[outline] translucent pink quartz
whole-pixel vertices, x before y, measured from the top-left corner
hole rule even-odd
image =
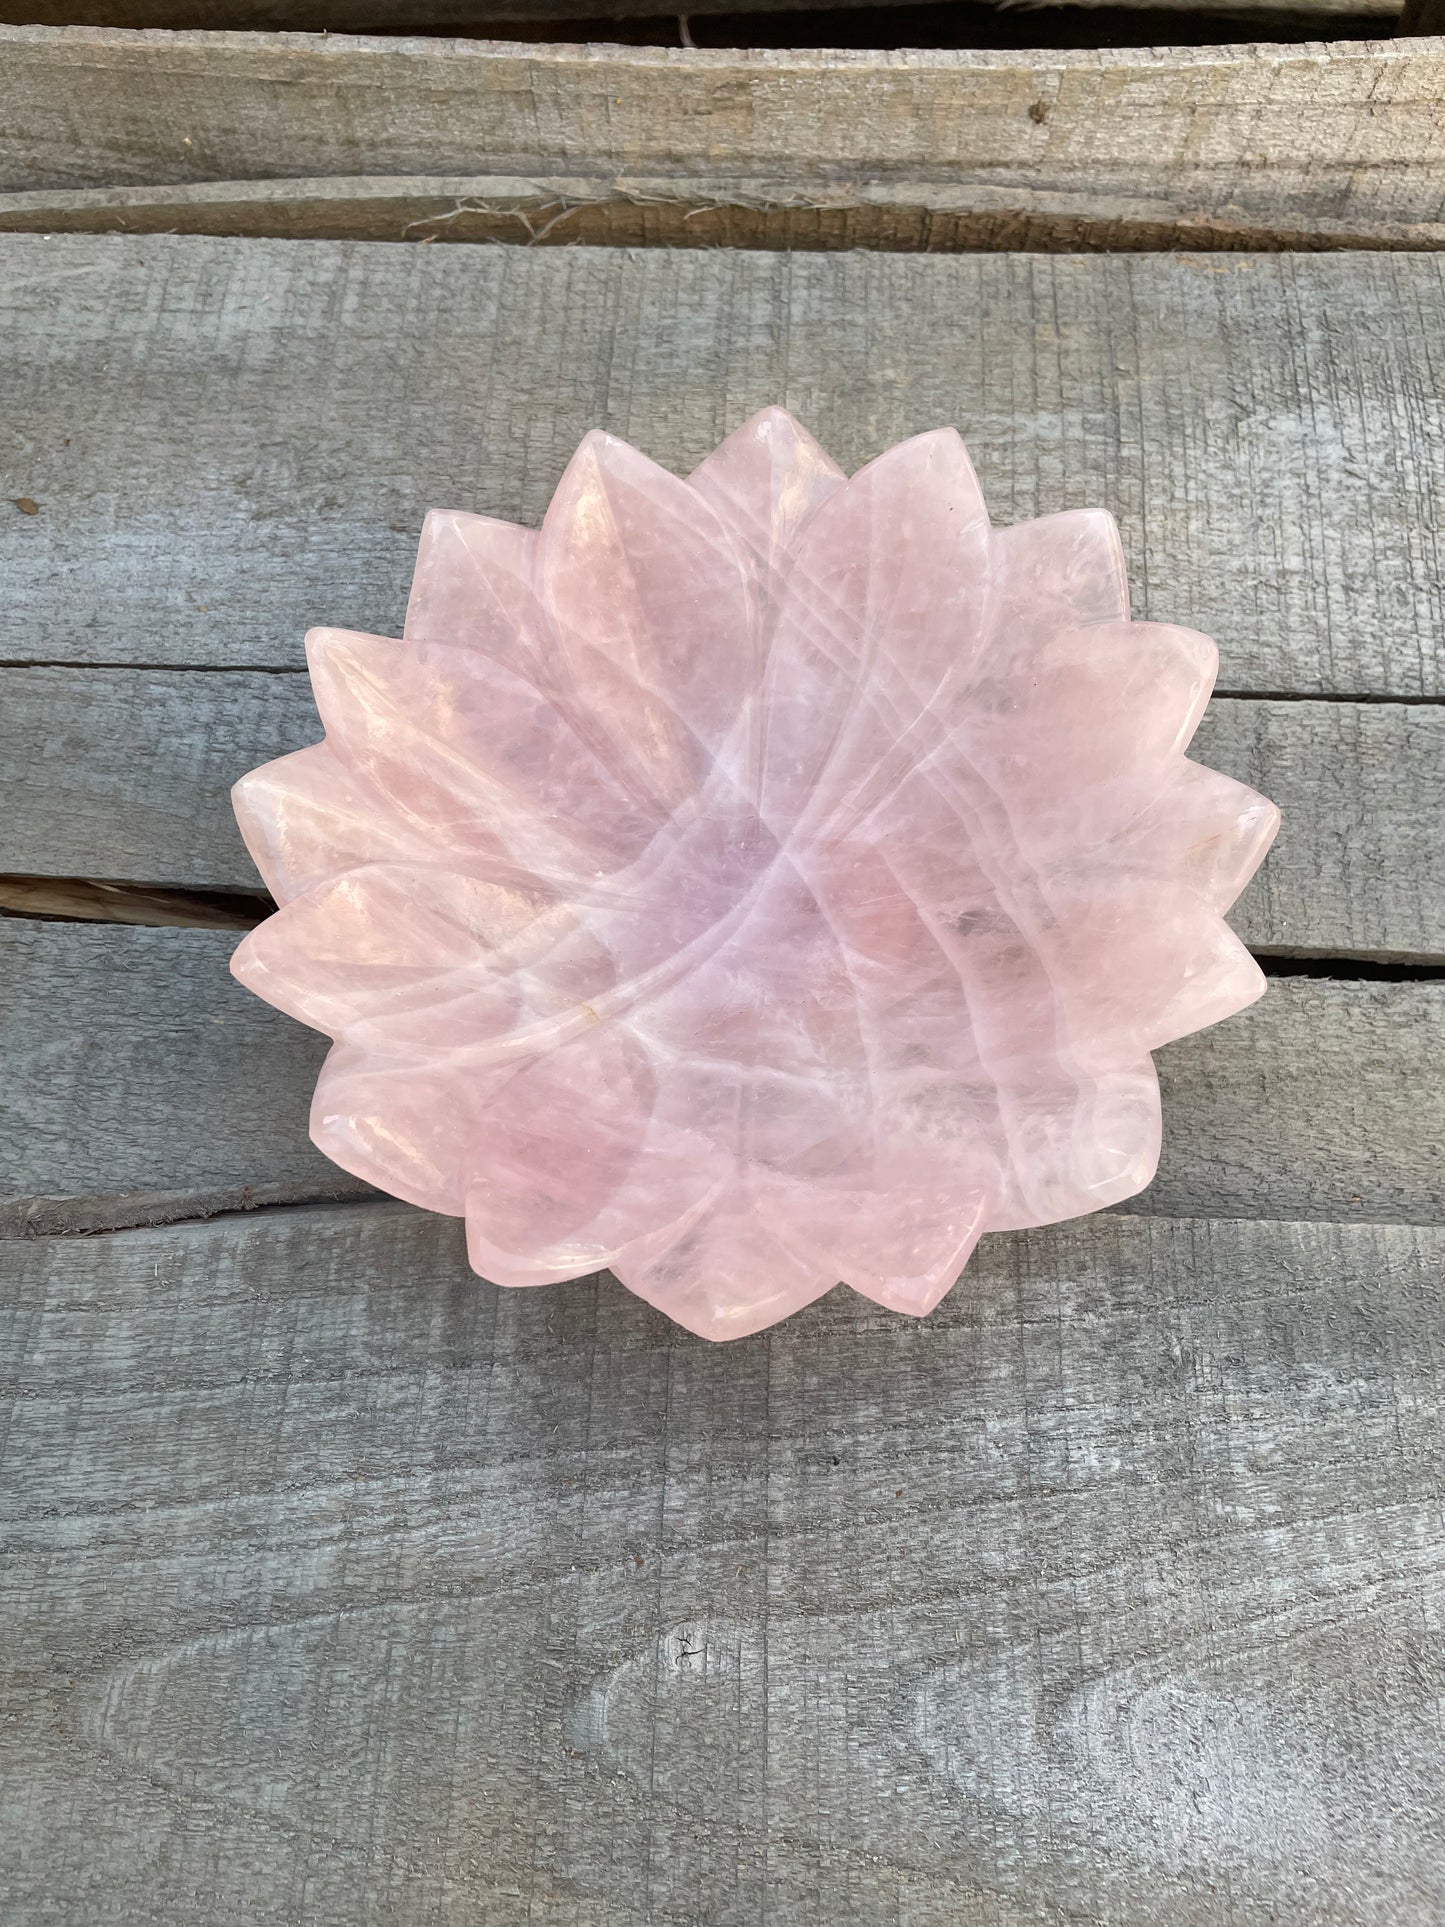
[[[426,519],[403,641],[320,628],[307,643],[325,741],[251,773],[234,793],[245,840],[282,908],[241,943],[233,969],[252,991],[334,1039],[311,1112],[314,1141],[342,1167],[421,1207],[465,1216],[472,1265],[506,1287],[560,1282],[604,1268],[692,1331],[719,1340],[762,1329],[844,1281],[888,1308],[923,1315],[951,1288],[981,1231],[1047,1224],[1127,1199],[1151,1181],[1161,1138],[1152,1049],[1247,1006],[1265,983],[1221,917],[1261,860],[1278,824],[1270,802],[1184,757],[1216,672],[1214,645],[1189,629],[1129,621],[1122,549],[1110,515],[1086,510],[993,530],[962,440],[948,429],[905,441],[848,480],[790,416],[774,408],[751,419],[683,482],[608,434],[589,434],[570,463],[539,531],[443,510]]]

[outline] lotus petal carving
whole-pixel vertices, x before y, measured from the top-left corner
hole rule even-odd
[[[956,1280],[981,1232],[1049,1223],[1130,1198],[1151,1181],[1161,1137],[1152,1049],[1236,1012],[1265,988],[1259,969],[1222,919],[1275,834],[1273,805],[1185,756],[1216,674],[1214,645],[1189,629],[1130,620],[1122,545],[1109,514],[1084,510],[994,529],[962,441],[951,429],[918,435],[847,478],[793,419],[773,408],[739,428],[684,482],[607,433],[585,438],[537,530],[447,510],[426,519],[403,640],[318,628],[306,643],[325,740],[247,775],[234,793],[239,823],[280,909],[242,942],[232,967],[252,991],[335,1040],[315,1092],[313,1139],[338,1165],[423,1208],[464,1216],[474,1268],[502,1286],[556,1283],[609,1267],[626,1286],[706,1337],[742,1336],[791,1313],[842,1281],[897,1312],[926,1314]]]

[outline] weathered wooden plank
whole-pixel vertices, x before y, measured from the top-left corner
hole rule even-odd
[[[581,433],[605,425],[683,470],[757,406],[784,401],[850,466],[905,434],[953,420],[965,431],[998,521],[1094,502],[1119,513],[1143,614],[1189,620],[1220,639],[1226,690],[1434,697],[1445,688],[1445,444],[1433,429],[1445,327],[1445,266],[1434,256],[1203,257],[936,257],[378,247],[200,239],[0,238],[0,407],[10,430],[0,494],[34,502],[36,514],[0,513],[9,661],[275,666],[298,664],[305,620],[395,632],[423,511],[441,504],[535,522]]]
[[[28,668],[0,672],[0,868],[34,878],[85,879],[204,891],[259,890],[260,882],[234,826],[228,791],[241,772],[319,738],[307,679],[293,674]],[[1246,941],[1259,950],[1419,963],[1445,960],[1445,706],[1220,699],[1211,707],[1194,747],[1197,758],[1249,782],[1278,802],[1286,817],[1280,841],[1233,919]]]
[[[0,1097],[0,1236],[18,1229],[79,1229],[168,1219],[277,1201],[358,1194],[367,1189],[322,1158],[305,1136],[310,1091],[327,1046],[322,1038],[271,1013],[232,982],[225,966],[237,937],[217,932],[10,919],[0,920],[0,973],[7,990],[0,1024],[6,1073]]]
[[[600,173],[621,178],[697,177],[704,203],[707,177],[774,177],[805,200],[816,186],[850,180],[935,181],[1149,197],[1163,219],[1226,209],[1297,223],[1302,217],[1438,223],[1445,194],[1445,131],[1440,114],[1445,46],[1431,39],[1264,47],[1003,51],[695,50],[273,35],[112,33],[102,29],[21,27],[0,31],[0,188],[135,186],[322,176]]]
[[[25,668],[0,670],[0,867],[20,875],[130,882],[184,889],[257,891],[262,885],[240,839],[230,804],[230,788],[249,768],[319,740],[321,729],[306,675],[240,671],[222,676],[185,671]]]
[[[235,986],[225,967],[235,938],[220,932],[32,922],[0,920],[0,972],[7,989],[0,1020],[0,1056],[8,1068],[0,1099],[0,1230],[64,1229],[199,1215],[260,1199],[326,1196],[357,1189],[307,1142],[304,1121],[325,1042]],[[1436,1071],[1445,1019],[1445,983],[1333,982],[1281,977],[1249,1012],[1159,1053],[1167,1129],[1161,1172],[1140,1209],[1213,1215],[1436,1220],[1445,1206],[1445,1089]]]
[[[0,1866],[16,1917],[217,1924],[305,1919],[317,1927],[536,1920],[700,1927],[775,1919],[796,1927],[996,1927],[1079,1919],[1184,1927],[1365,1920],[1434,1927],[1444,1903],[1440,1528],[1444,1236],[1438,1228],[1106,1218],[986,1244],[934,1317],[913,1325],[841,1291],[759,1338],[710,1349],[607,1282],[502,1294],[468,1276],[454,1226],[385,1206],[5,1247],[3,1532],[7,1662],[0,1690]]]
[[[1445,711],[1443,707],[1232,700],[1213,703],[1192,746],[1197,759],[1250,783],[1277,802],[1284,814],[1280,835],[1264,867],[1244,895],[1231,919],[1250,947],[1261,953],[1371,958],[1408,964],[1445,960]]]

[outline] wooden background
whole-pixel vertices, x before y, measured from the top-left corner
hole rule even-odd
[[[1013,46],[933,47],[846,50],[235,32],[253,24],[451,29],[473,14],[410,0],[271,16],[202,0],[191,8],[19,8],[0,39],[0,1911],[10,1923],[318,1923],[320,1927],[1434,1927],[1445,1915],[1445,1059],[1445,41],[1397,36],[1386,6],[1185,16],[1152,47],[1098,9]],[[769,401],[787,404],[851,467],[922,427],[960,427],[999,521],[1097,503],[1119,514],[1139,612],[1210,629],[1223,667],[1199,752],[1282,803],[1286,828],[1235,922],[1272,977],[1259,1006],[1159,1054],[1167,1143],[1158,1181],[1126,1211],[985,1244],[939,1312],[913,1323],[841,1290],[769,1334],[709,1348],[609,1280],[507,1294],[469,1273],[456,1226],[372,1195],[309,1146],[304,1119],[322,1040],[239,991],[225,961],[267,904],[227,811],[237,774],[316,735],[299,643],[314,621],[394,631],[424,510],[447,505],[535,521],[576,439],[600,424],[680,470]],[[560,7],[518,2],[513,26],[547,36]]]

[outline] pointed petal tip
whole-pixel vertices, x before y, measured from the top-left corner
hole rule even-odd
[[[707,1288],[701,1273],[694,1280],[692,1289],[677,1290],[675,1283],[661,1283],[652,1276],[646,1263],[635,1265],[620,1257],[611,1267],[612,1274],[625,1289],[698,1338],[715,1344],[754,1336],[792,1316],[836,1287],[837,1275],[818,1272],[809,1279],[792,1278],[787,1290],[761,1291],[746,1299],[727,1293],[720,1295]]]
[[[576,466],[589,464],[604,468],[634,462],[655,466],[649,457],[624,439],[608,430],[592,429],[584,434],[564,472],[564,478]]]
[[[1218,678],[1219,664],[1218,647],[1211,637],[1190,629],[1181,629],[1177,632],[1189,658],[1195,681],[1195,696],[1181,729],[1178,748],[1184,749],[1192,739],[1211,699]]]
[[[574,1267],[559,1268],[543,1266],[504,1252],[486,1237],[475,1212],[468,1206],[463,1212],[468,1265],[478,1277],[502,1289],[511,1290],[578,1282],[592,1275],[591,1269]]]
[[[305,638],[305,652],[315,700],[324,725],[326,721],[326,690],[329,682],[338,681],[344,685],[359,674],[363,678],[413,658],[421,642],[340,628],[317,627],[307,631]]]
[[[319,741],[275,757],[246,771],[233,782],[229,793],[233,808],[239,820],[243,813],[256,816],[263,808],[265,799],[279,787],[285,788],[292,771],[304,760],[308,762],[314,760],[315,752],[323,750],[324,745]]]
[[[1132,618],[1107,625],[1094,625],[1086,632],[1092,637],[1097,629],[1107,626],[1118,631],[1122,640],[1126,637],[1141,651],[1151,644],[1166,662],[1170,657],[1184,665],[1197,681],[1212,691],[1219,667],[1218,646],[1210,636],[1185,625],[1149,619]]]
[[[1223,887],[1213,899],[1215,908],[1222,914],[1236,901],[1260,868],[1274,843],[1282,823],[1282,815],[1277,805],[1257,792],[1245,790],[1246,801],[1235,819],[1233,844],[1236,858]]]
[[[327,625],[308,629],[304,638],[304,647],[308,666],[314,675],[318,667],[324,667],[329,663],[356,653],[357,644],[373,643],[384,639]]]
[[[344,1047],[333,1044],[320,1073],[308,1115],[308,1139],[329,1161],[359,1180],[422,1210],[443,1216],[460,1217],[463,1213],[445,1174],[426,1167],[425,1160],[414,1160],[409,1168],[398,1164],[394,1156],[395,1141],[374,1129],[376,1119],[344,1109],[332,1111],[334,1078],[351,1067]]]
[[[1241,965],[1241,983],[1242,999],[1236,1008],[1242,1010],[1259,1001],[1269,988],[1269,979],[1257,959],[1251,953],[1247,953],[1251,970],[1246,972]]]
[[[271,764],[258,766],[246,772],[231,785],[229,795],[233,812],[244,831],[244,815],[252,810],[256,799],[255,793],[259,787],[259,780]]]
[[[725,1343],[755,1336],[790,1317],[810,1300],[780,1307],[772,1303],[742,1307],[734,1311],[720,1312],[711,1306],[684,1296],[675,1297],[664,1291],[651,1292],[620,1271],[613,1271],[622,1287],[661,1314],[670,1324],[682,1327],[695,1337],[710,1343]],[[819,1287],[814,1296],[822,1296],[832,1285]]]
[[[265,807],[265,777],[275,764],[268,763],[245,773],[232,785],[229,793],[232,812],[245,847],[266,880],[264,863],[269,854],[268,813]]]
[[[830,465],[836,467],[809,430],[781,405],[772,404],[757,411],[726,437],[719,447],[742,441],[769,443],[785,441],[798,443]]]
[[[988,1224],[993,1194],[992,1187],[989,1194],[970,1202],[970,1220],[961,1236],[954,1236],[949,1254],[929,1267],[914,1274],[888,1275],[880,1270],[870,1275],[855,1270],[843,1280],[850,1288],[888,1310],[917,1319],[930,1315],[961,1279]]]
[[[1199,959],[1199,968],[1192,982],[1184,987],[1145,1041],[1150,1052],[1231,1018],[1261,999],[1269,983],[1256,959],[1220,913],[1208,912],[1205,927],[1212,927],[1213,943]]]
[[[1197,653],[1201,676],[1207,679],[1211,691],[1217,679],[1219,666],[1219,655],[1218,646],[1214,639],[1198,631],[1187,629],[1181,632],[1190,639]]]
[[[612,438],[605,431],[593,429],[585,433],[566,463],[554,487],[542,520],[540,533],[542,540],[546,540],[550,526],[581,489],[600,472]]]
[[[1167,675],[1179,708],[1171,749],[1182,756],[1193,739],[1213,694],[1219,667],[1218,647],[1210,636],[1186,626],[1149,620],[1132,620],[1115,624],[1090,626],[1077,633],[1091,642],[1112,628],[1127,652],[1134,651],[1140,674],[1163,680]]]
[[[265,997],[258,981],[264,976],[264,968],[258,956],[257,934],[272,919],[268,918],[245,935],[231,954],[228,964],[229,971],[233,978],[254,994]]]
[[[859,469],[851,479],[850,488],[866,480],[892,482],[895,476],[902,480],[916,475],[921,468],[933,472],[928,479],[954,491],[965,500],[973,514],[988,519],[983,494],[968,448],[957,428],[943,427],[922,432],[892,446]]]
[[[942,457],[951,461],[963,461],[972,471],[972,461],[963,438],[955,426],[945,425],[917,433],[900,441],[882,452],[867,465],[871,468],[887,462],[914,460],[926,455]]]
[[[441,534],[455,527],[462,512],[443,508],[434,507],[427,510],[424,516],[419,536],[419,547],[424,548]]]
[[[1255,791],[1255,801],[1250,813],[1255,817],[1258,855],[1260,860],[1267,854],[1277,837],[1283,821],[1281,809],[1272,801]]]
[[[326,1035],[332,1035],[323,1017],[318,1016],[308,995],[298,989],[293,946],[289,938],[295,927],[283,905],[248,932],[229,958],[230,974],[254,996],[299,1022]]]
[[[1127,559],[1117,518],[1110,510],[1102,508],[1085,508],[1067,513],[1078,519],[1078,526],[1096,541],[1109,556],[1112,576],[1117,583],[1122,607],[1122,620],[1131,620]]]
[[[925,1283],[918,1281],[881,1281],[875,1285],[855,1285],[849,1280],[845,1280],[854,1291],[884,1309],[903,1316],[919,1319],[929,1316],[952,1290],[958,1281],[957,1275]]]
[[[489,520],[462,510],[434,507],[426,511],[418,534],[417,551],[418,572],[426,562],[432,561],[454,541],[464,541],[466,528],[470,524]],[[413,595],[417,586],[414,580]]]
[[[661,482],[665,491],[686,489],[682,479],[628,442],[606,430],[593,429],[583,436],[559,479],[543,518],[540,539],[545,548],[560,528],[567,528],[577,511],[578,501],[594,489],[605,489],[610,480],[634,489],[643,481]]]
[[[498,531],[517,538],[530,537],[534,532],[525,525],[475,511],[452,507],[432,507],[424,514],[419,537],[419,548],[424,549],[436,541],[454,536],[463,539],[472,533]]]
[[[356,646],[375,639],[356,636],[346,630],[318,627],[306,631],[304,646],[313,697],[321,716],[327,742],[335,742],[328,716],[338,690],[348,687],[358,668],[358,659],[366,654]]]
[[[762,435],[772,433],[782,429],[803,434],[808,432],[781,404],[769,404],[756,411],[744,421],[734,433]]]

